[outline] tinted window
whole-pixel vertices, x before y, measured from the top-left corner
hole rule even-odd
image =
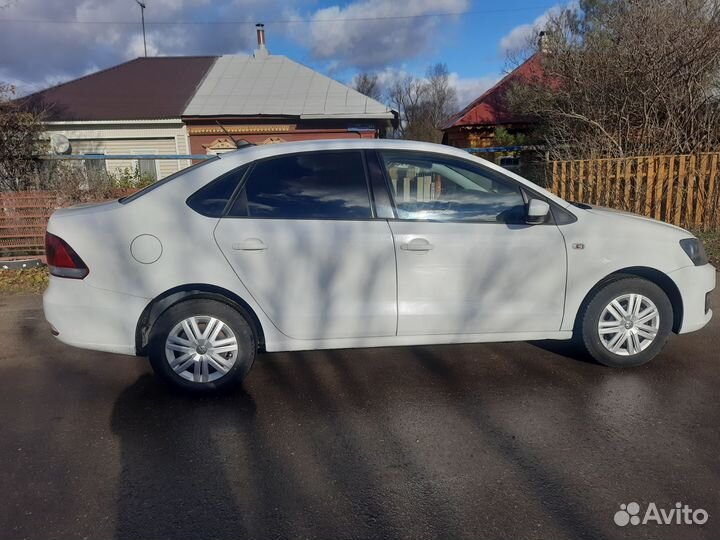
[[[126,204],[137,199],[157,188],[177,178],[190,171],[201,167],[206,164],[216,160],[217,156],[198,162],[167,177],[150,185],[143,189],[131,195],[119,199],[119,203]]]
[[[192,209],[203,215],[210,217],[218,217],[222,216],[223,212],[232,196],[233,193],[246,171],[248,167],[244,166],[213,181],[196,192],[188,198],[187,203]]]
[[[372,217],[361,152],[355,151],[319,152],[292,155],[274,158],[257,163],[250,174],[243,194],[230,214],[264,218],[349,219],[363,219]]]
[[[443,157],[404,152],[381,152],[392,186],[392,190],[399,218],[404,219],[439,221],[474,221],[516,223],[523,222],[525,215],[524,199],[518,187],[471,163]]]

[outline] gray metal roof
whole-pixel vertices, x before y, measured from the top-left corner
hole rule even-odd
[[[303,119],[324,118],[391,119],[394,115],[388,107],[342,84],[284,56],[259,53],[254,56],[226,55],[220,57],[209,71],[185,110],[183,116],[237,116],[278,115],[297,116]]]

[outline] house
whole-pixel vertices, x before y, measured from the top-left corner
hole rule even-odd
[[[108,155],[117,154],[165,154],[180,155],[189,153],[187,132],[181,116],[196,89],[217,58],[216,57],[179,57],[139,58],[50,88],[22,98],[26,106],[46,110],[46,128],[48,136],[62,134],[71,142],[67,153]],[[188,160],[110,160],[106,161],[87,161],[88,166],[106,167],[109,172],[139,168],[143,174],[159,179],[187,166]]]
[[[450,118],[443,128],[443,144],[465,149],[494,161],[517,158],[497,148],[507,146],[496,139],[496,129],[503,128],[510,137],[529,134],[533,128],[532,119],[518,115],[509,110],[506,97],[513,85],[524,80],[532,80],[542,76],[541,55],[535,54],[468,105]],[[498,149],[494,153],[487,149]]]
[[[396,122],[396,114],[386,106],[338,82],[284,56],[270,54],[265,43],[265,34],[262,25],[257,25],[258,47],[251,56],[227,55],[219,57],[210,69],[189,103],[182,116],[188,130],[191,152],[195,154],[218,153],[235,149],[231,137],[257,144],[269,144],[311,139],[368,138],[382,137],[390,126]]]
[[[70,142],[69,154],[129,155],[178,155],[215,154],[235,150],[235,140],[241,139],[260,145],[307,139],[382,137],[398,116],[386,106],[342,84],[284,56],[268,54],[263,26],[258,24],[258,49],[251,55],[139,58],[21,98],[30,107],[47,110],[47,136],[64,135]],[[110,173],[129,169],[159,179],[190,165],[190,159],[116,159],[112,160],[86,160],[86,167],[105,167]]]

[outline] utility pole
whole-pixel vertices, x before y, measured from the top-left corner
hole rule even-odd
[[[141,9],[141,13],[142,29],[143,34],[144,52],[144,56],[147,57],[147,52],[146,35],[145,31],[144,12],[145,7],[146,9],[146,4],[140,0],[135,0],[138,5],[139,5]]]

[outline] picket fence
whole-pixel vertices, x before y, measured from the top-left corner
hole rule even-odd
[[[720,227],[720,153],[702,153],[689,155],[669,155],[587,160],[555,161],[550,163],[550,189],[556,194],[568,200],[594,205],[611,207],[640,214],[688,228],[699,230],[714,230]]]

